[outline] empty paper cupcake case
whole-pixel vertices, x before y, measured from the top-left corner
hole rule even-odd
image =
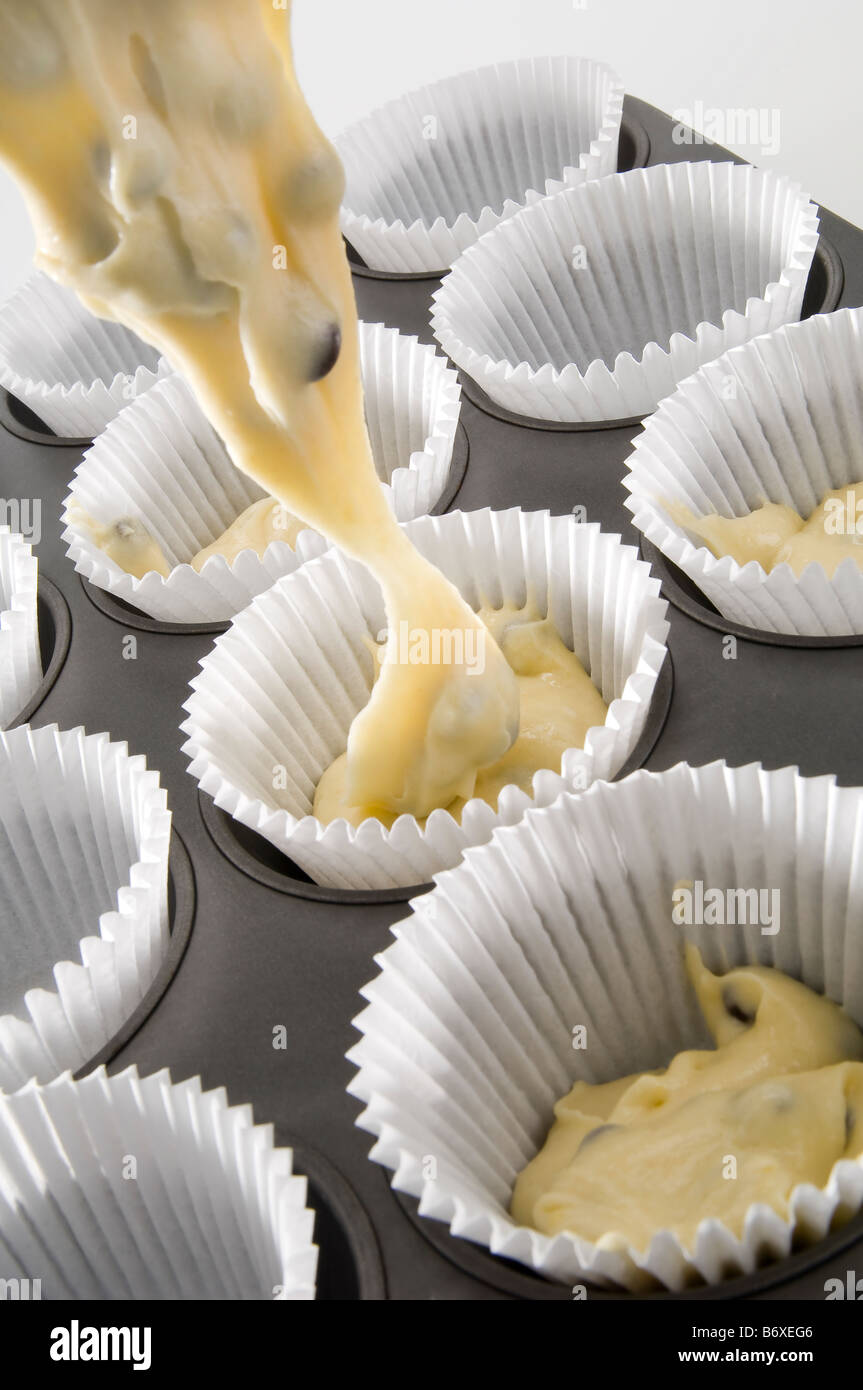
[[[72,292],[38,271],[0,308],[0,384],[59,436],[88,437],[97,435],[119,411],[170,370],[166,360],[124,326],[99,319],[87,311]]]
[[[684,377],[728,348],[799,317],[818,236],[818,210],[792,181],[747,165],[683,162],[620,173],[545,197],[493,230],[461,257],[434,297],[433,328],[445,352],[495,403],[517,414],[553,421],[595,421],[645,416]]]
[[[86,736],[81,729],[61,733],[54,725],[36,729],[25,726],[0,736],[0,881],[3,976],[0,994],[0,1089],[8,1091],[34,1076],[42,1082],[88,1061],[112,1038],[140,1004],[166,954],[168,943],[168,865],[171,819],[157,773],[148,770],[143,756],[130,757],[125,745],[110,742],[107,734]]]
[[[347,172],[342,222],[345,237],[367,265],[377,270],[404,272],[441,271],[480,237],[542,193],[616,171],[624,88],[609,67],[581,57],[527,58],[478,69],[423,87],[385,105],[346,130],[335,142]]]
[[[306,1206],[306,1179],[292,1172],[292,1151],[274,1147],[271,1127],[254,1126],[250,1106],[229,1107],[224,1091],[203,1092],[198,1079],[174,1085],[167,1071],[142,1078],[133,1067],[109,1078],[102,1068],[77,1083],[67,1074],[41,1087],[31,1083],[0,1101],[0,1260],[7,1277],[39,1282],[39,1297],[66,1300],[313,1300],[318,1249],[313,1244],[314,1213]]]
[[[294,552],[222,562],[194,577],[187,562],[260,494],[238,475],[176,374],[42,279],[22,293],[0,329],[6,388],[63,440],[23,427],[0,401],[0,497],[41,500],[41,537],[8,581],[11,539],[0,535],[2,611],[32,604],[36,577],[69,608],[72,636],[65,662],[30,700],[29,723],[0,737],[0,882],[4,970],[0,1024],[0,1277],[42,1281],[42,1298],[570,1300],[577,1281],[589,1299],[823,1299],[826,1280],[863,1265],[859,1164],[846,1165],[823,1194],[799,1193],[796,1231],[756,1213],[739,1242],[710,1227],[690,1251],[661,1237],[648,1252],[604,1252],[516,1229],[507,1217],[512,1177],[543,1139],[551,1108],[585,1058],[596,1078],[659,1064],[700,1035],[681,971],[682,932],[665,922],[671,876],[783,887],[782,931],[773,939],[742,931],[698,936],[710,967],[769,960],[863,1016],[858,943],[862,752],[858,735],[861,645],[786,648],[722,636],[671,607],[635,547],[668,495],[705,509],[750,506],[760,487],[808,507],[860,457],[857,311],[783,328],[804,313],[863,303],[863,233],[811,204],[790,180],[729,165],[718,146],[680,146],[671,119],[627,96],[623,121],[644,130],[652,169],[616,176],[620,86],[602,66],[567,59],[463,78],[377,115],[349,141],[347,237],[372,264],[385,248],[402,270],[439,269],[507,212],[458,262],[434,302],[438,336],[465,374],[462,404],[452,368],[428,344],[433,278],[354,276],[362,330],[371,442],[399,516],[471,601],[537,598],[611,704],[606,724],[535,782],[536,800],[507,792],[497,813],[474,801],[464,818],[321,828],[310,814],[315,784],[367,696],[373,667],[364,639],[382,626],[377,585],[308,531]],[[73,521],[71,501],[97,520],[143,519],[176,567],[170,580],[116,574]],[[428,206],[409,202],[416,116],[436,115],[438,139],[420,151],[443,181]],[[480,90],[487,117],[457,186],[448,169],[464,110]],[[603,1047],[585,1057],[568,1046],[573,1013],[586,1015]],[[807,381],[808,426],[795,416],[790,379],[797,368]],[[742,385],[737,401],[709,402],[723,368]],[[687,376],[640,436],[631,422]],[[520,135],[510,164],[495,156],[500,127]],[[660,260],[632,264],[647,227]],[[400,137],[375,145],[375,179],[365,158],[383,125]],[[123,1181],[122,1156],[137,1158],[138,1182]],[[286,767],[287,788],[273,792],[273,765]],[[571,268],[576,243],[587,247],[586,269]],[[218,639],[200,627],[234,619]],[[512,317],[522,296],[534,322]]]
[[[170,623],[207,623],[228,621],[275,581],[326,547],[319,534],[302,531],[295,546],[275,540],[262,555],[248,548],[231,561],[212,554],[198,572],[189,562],[223,533],[245,509],[267,494],[236,467],[182,377],[175,373],[125,408],[96,441],[76,471],[63,513],[70,558],[86,580],[152,617]],[[448,488],[460,411],[460,391],[455,373],[433,349],[382,325],[362,325],[360,341],[367,421],[377,472],[398,520],[408,520],[436,507]],[[159,545],[171,569],[167,578],[152,570],[139,579],[127,573],[97,545],[88,522],[110,525],[128,518],[141,523]]]
[[[29,544],[7,527],[0,527],[0,730],[9,726],[26,706],[36,690],[42,677],[37,607],[38,563]]]

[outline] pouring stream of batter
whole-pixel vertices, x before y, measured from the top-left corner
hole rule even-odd
[[[295,79],[289,36],[290,5],[254,0],[0,0],[0,154],[21,182],[36,230],[39,266],[77,292],[93,313],[123,322],[157,347],[184,374],[236,463],[284,506],[368,566],[382,586],[391,632],[405,622],[414,630],[486,629],[450,583],[416,551],[394,521],[378,482],[364,423],[354,296],[338,220],[344,177],[336,154],[315,123]],[[369,702],[350,728],[347,786],[351,804],[419,815],[472,793],[477,771],[503,756],[518,733],[517,680],[493,641],[488,640],[483,674],[471,674],[462,666],[387,664]]]

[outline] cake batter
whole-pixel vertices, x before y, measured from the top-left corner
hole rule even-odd
[[[691,1248],[701,1220],[715,1217],[740,1237],[747,1208],[762,1201],[785,1218],[792,1189],[803,1181],[824,1187],[836,1161],[863,1153],[863,1033],[836,1004],[777,970],[752,966],[715,976],[703,964],[696,948],[689,946],[686,957],[688,974],[717,1049],[678,1053],[665,1071],[649,1072],[598,1085],[579,1082],[555,1107],[555,1121],[541,1150],[515,1181],[511,1210],[514,1220],[551,1235],[567,1230],[608,1249],[628,1245],[643,1253],[658,1230],[671,1229],[686,1248]]]
[[[382,587],[390,628],[477,630],[479,621],[450,583],[415,550],[392,516],[375,472],[363,414],[355,301],[338,218],[344,175],[335,152],[318,129],[295,80],[289,35],[290,5],[260,0],[0,0],[0,154],[21,182],[35,226],[40,267],[75,290],[94,313],[123,322],[160,351],[183,373],[235,462],[286,508],[368,566]],[[352,803],[419,815],[473,793],[478,771],[504,755],[518,732],[518,685],[503,655],[489,643],[484,674],[470,679],[464,667],[389,664],[349,733],[347,776]]]
[[[831,579],[840,564],[849,557],[863,570],[863,482],[828,491],[808,519],[804,520],[791,506],[767,502],[743,517],[728,518],[715,514],[698,517],[682,504],[667,504],[666,509],[678,525],[698,536],[717,557],[729,555],[741,566],[755,559],[767,571],[787,562],[798,577],[809,563],[818,562]],[[859,534],[855,529],[861,517]]]
[[[520,705],[520,734],[506,754],[479,773],[472,793],[496,809],[501,789],[510,783],[532,796],[533,777],[541,768],[560,772],[562,756],[567,748],[582,748],[589,728],[606,723],[607,705],[574,653],[566,647],[549,619],[541,617],[533,603],[520,608],[508,603],[500,608],[482,607],[477,612],[489,634],[499,645],[517,679]],[[323,775],[316,790],[313,813],[324,824],[341,817],[356,826],[374,814],[389,828],[396,818],[373,806],[351,804],[348,798],[345,755],[340,756]],[[456,798],[446,808],[459,822],[466,798]],[[385,648],[377,656],[384,657]]]

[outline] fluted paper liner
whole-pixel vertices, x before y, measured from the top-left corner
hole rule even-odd
[[[95,437],[119,411],[170,370],[166,360],[123,325],[99,319],[86,310],[72,291],[58,284],[41,272],[36,272],[0,307],[0,383],[58,435],[68,437]]]
[[[449,266],[476,239],[539,195],[566,185],[611,174],[616,169],[624,90],[617,76],[605,65],[582,57],[526,58],[466,72],[419,89],[381,107],[345,131],[335,142],[345,167],[347,184],[342,214],[343,234],[371,268],[398,272],[435,271]]]
[[[818,211],[794,182],[751,166],[702,162],[655,166],[614,175],[541,199],[486,235],[461,258],[434,297],[433,329],[444,350],[497,404],[524,416],[574,422],[643,416],[699,365],[755,336],[798,318],[818,234]]]
[[[326,547],[320,536],[311,530],[301,533],[296,549],[283,540],[271,543],[262,557],[248,548],[232,562],[214,554],[197,573],[189,563],[200,550],[214,542],[246,508],[266,494],[236,467],[184,380],[175,373],[125,409],[94,444],[75,473],[64,511],[64,537],[77,570],[93,583],[158,620],[181,623],[228,621],[277,579]],[[367,424],[378,474],[398,520],[407,520],[432,509],[443,495],[449,477],[460,410],[460,390],[455,373],[434,349],[383,325],[359,325]],[[81,518],[81,513],[105,523],[129,516],[140,519],[159,543],[172,569],[167,579],[153,571],[139,579],[128,574],[97,546]]]
[[[272,1126],[255,1125],[250,1105],[229,1107],[224,1089],[204,1092],[199,1077],[174,1085],[167,1070],[142,1078],[133,1066],[110,1078],[102,1067],[77,1083],[67,1074],[42,1087],[31,1083],[11,1096],[0,1097],[0,1278],[41,1280],[40,1297],[55,1300],[312,1300],[315,1296],[317,1249],[312,1243],[314,1214],[306,1205],[306,1179],[292,1173],[292,1149],[274,1147]]]
[[[433,810],[423,829],[413,816],[401,815],[389,830],[372,817],[356,828],[341,818],[325,826],[311,814],[315,789],[324,771],[345,749],[352,719],[367,703],[374,675],[369,643],[386,625],[380,590],[366,570],[331,549],[253,601],[203,661],[185,709],[189,770],[216,803],[285,853],[319,884],[354,889],[411,886],[456,863],[465,847],[488,840],[495,826],[518,820],[532,799],[513,785],[503,788],[497,810],[476,797],[465,805],[460,824],[444,809]],[[594,525],[516,508],[505,512],[481,511],[422,518],[405,527],[414,543],[452,580],[472,607],[533,599],[585,666],[609,707],[606,724],[589,730],[584,748],[566,751],[559,771],[543,770],[534,777],[534,803],[547,804],[566,786],[585,786],[598,777],[613,777],[629,757],[643,729],[666,650],[666,606],[649,571],[632,548]],[[274,770],[278,768],[286,786],[274,790]]]
[[[658,775],[640,770],[616,785],[596,784],[581,796],[563,794],[552,807],[529,811],[519,825],[498,830],[489,845],[469,850],[461,866],[440,876],[433,892],[412,901],[413,916],[392,928],[397,941],[376,958],[381,972],[362,992],[369,1004],[354,1022],[363,1037],[348,1055],[359,1069],[348,1089],[366,1105],[357,1123],[377,1137],[370,1156],[393,1171],[393,1186],[420,1199],[423,1215],[450,1223],[452,1232],[562,1282],[612,1284],[636,1290],[656,1282],[677,1291],[694,1281],[717,1282],[818,1239],[858,1210],[863,1200],[863,1163],[840,1160],[823,1192],[803,1183],[791,1195],[789,1221],[760,1203],[749,1208],[740,1240],[714,1218],[703,1221],[690,1251],[669,1230],[658,1231],[646,1251],[606,1249],[568,1233],[550,1237],[515,1223],[508,1213],[514,1179],[545,1141],[556,1103],[579,1078],[596,1083],[667,1064],[679,1050],[712,1046],[683,967],[685,938],[697,944],[709,968],[721,972],[747,963],[775,966],[836,1001],[863,1025],[863,976],[857,934],[863,900],[863,790],[837,787],[833,777],[802,778],[795,769],[732,768],[716,763],[695,770],[684,763]],[[759,926],[682,928],[671,924],[672,891],[681,878],[716,887],[779,888],[782,924],[777,935],[763,935]],[[574,1051],[572,1028],[587,1026],[587,1049]]]
[[[147,770],[145,758],[129,755],[126,744],[110,742],[107,733],[87,736],[81,728],[62,732],[54,725],[36,729],[25,726],[0,736],[0,954],[0,1090],[9,1091],[34,1077],[43,1082],[86,1063],[114,1036],[142,1000],[166,954],[169,938],[167,878],[171,820],[157,772]]]
[[[786,327],[725,354],[685,381],[660,407],[635,443],[624,485],[630,493],[626,503],[639,530],[687,575],[724,617],[754,628],[793,635],[840,636],[863,633],[863,570],[848,557],[830,578],[818,562],[806,566],[799,578],[787,563],[766,571],[757,560],[742,566],[729,556],[717,558],[696,535],[690,534],[669,516],[668,503],[684,503],[697,517],[714,511],[725,516],[742,516],[766,501],[792,505],[805,519],[828,491],[863,479],[863,309],[845,309]]]
[[[38,564],[30,545],[6,526],[0,526],[0,729],[7,727],[23,710],[40,683],[42,676],[38,631],[37,592]]]

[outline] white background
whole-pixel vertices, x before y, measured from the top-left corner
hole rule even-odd
[[[320,123],[329,135],[371,108],[411,87],[463,69],[513,57],[569,52],[604,59],[618,71],[628,91],[668,111],[695,108],[762,108],[780,113],[780,150],[772,159],[737,144],[742,155],[795,177],[813,198],[855,223],[863,224],[863,142],[861,135],[861,55],[863,51],[863,3],[859,0],[664,0],[294,0],[294,28],[298,73]],[[32,245],[26,214],[11,180],[0,169],[0,299],[4,298],[29,270]]]

